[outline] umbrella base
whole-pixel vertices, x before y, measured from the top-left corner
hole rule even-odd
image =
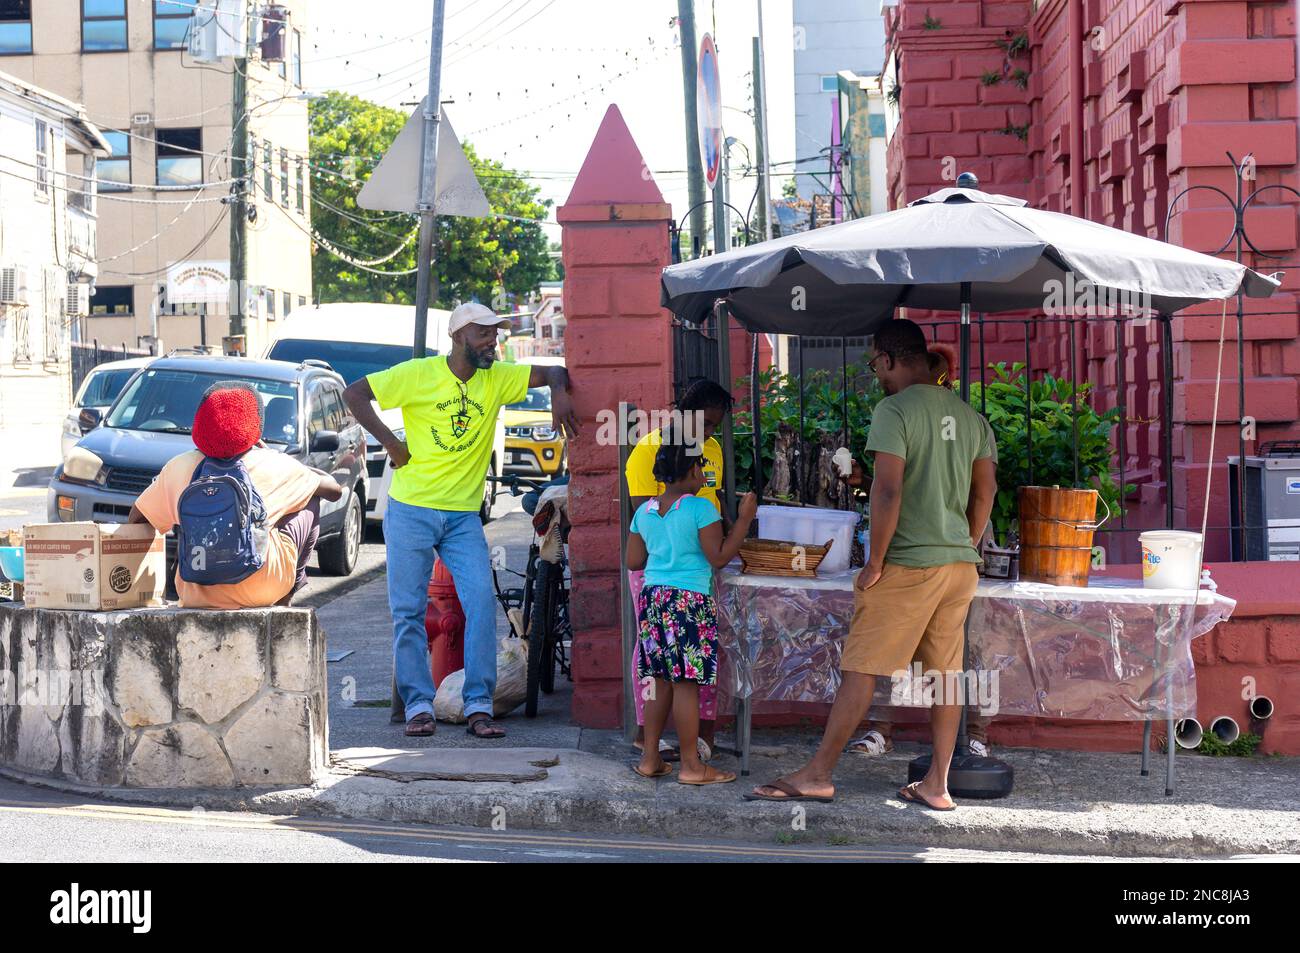
[[[963,752],[954,752],[950,765],[948,783],[949,792],[955,797],[974,799],[993,799],[1009,796],[1012,792],[1015,772],[1010,764],[995,758],[978,756]],[[908,783],[923,780],[931,765],[931,755],[927,754],[914,759],[908,764]]]

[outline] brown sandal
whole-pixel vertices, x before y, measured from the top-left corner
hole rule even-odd
[[[936,812],[949,812],[957,809],[956,803],[949,806],[938,805],[928,799],[917,789],[921,781],[910,783],[899,790],[898,795],[901,800],[912,803],[918,804]]]
[[[477,713],[470,717],[466,733],[477,738],[491,740],[505,738],[505,731],[493,722],[490,716],[484,713]]]
[[[834,797],[807,794],[801,791],[788,782],[782,779],[778,779],[773,782],[762,785],[753,791],[743,795],[743,799],[749,801],[809,801],[821,803],[833,803]],[[761,788],[768,788],[780,792],[779,796],[758,793]]]
[[[406,723],[405,734],[412,737],[429,736],[435,735],[436,730],[436,722],[433,716],[427,712],[421,712],[414,716]]]

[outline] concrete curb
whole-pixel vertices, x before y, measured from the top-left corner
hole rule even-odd
[[[313,787],[228,790],[105,789],[58,782],[3,768],[0,774],[17,781],[123,803],[228,811],[252,811],[285,816],[325,816],[459,827],[537,830],[645,835],[660,839],[696,837],[908,845],[1125,857],[1215,857],[1239,854],[1300,854],[1300,823],[1292,810],[1233,809],[1202,803],[1106,803],[1072,800],[1025,804],[968,801],[952,814],[936,814],[897,800],[895,782],[858,784],[833,804],[787,805],[743,802],[739,796],[760,778],[741,779],[734,785],[687,789],[668,778],[651,784],[636,778],[627,765],[579,751],[564,751],[545,780],[527,783],[414,781],[332,774]]]

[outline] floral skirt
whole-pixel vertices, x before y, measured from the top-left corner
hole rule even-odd
[[[715,685],[718,650],[717,617],[715,604],[711,596],[689,590],[659,585],[646,585],[638,601],[638,637],[640,650],[637,671],[638,679],[647,677],[675,682],[692,682],[706,686]]]

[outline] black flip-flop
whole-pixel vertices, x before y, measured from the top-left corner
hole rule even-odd
[[[743,795],[743,800],[754,801],[770,801],[777,802],[800,801],[809,801],[821,803],[833,803],[834,797],[806,794],[781,779],[775,781],[761,786],[771,788],[782,792],[782,796],[776,796],[760,794],[756,790]]]
[[[467,728],[467,734],[483,740],[498,740],[504,738],[506,734],[504,730],[494,723],[490,717],[484,714],[477,714],[470,718]],[[487,731],[496,733],[484,733],[476,730],[477,725],[487,725]]]
[[[414,716],[406,723],[405,734],[412,737],[427,737],[436,734],[436,722],[433,716],[427,712],[420,712]]]
[[[920,804],[930,810],[941,813],[956,810],[956,803],[949,807],[936,806],[923,796],[913,790],[915,785],[921,782],[913,782],[898,790],[898,796],[903,800],[912,803]]]

